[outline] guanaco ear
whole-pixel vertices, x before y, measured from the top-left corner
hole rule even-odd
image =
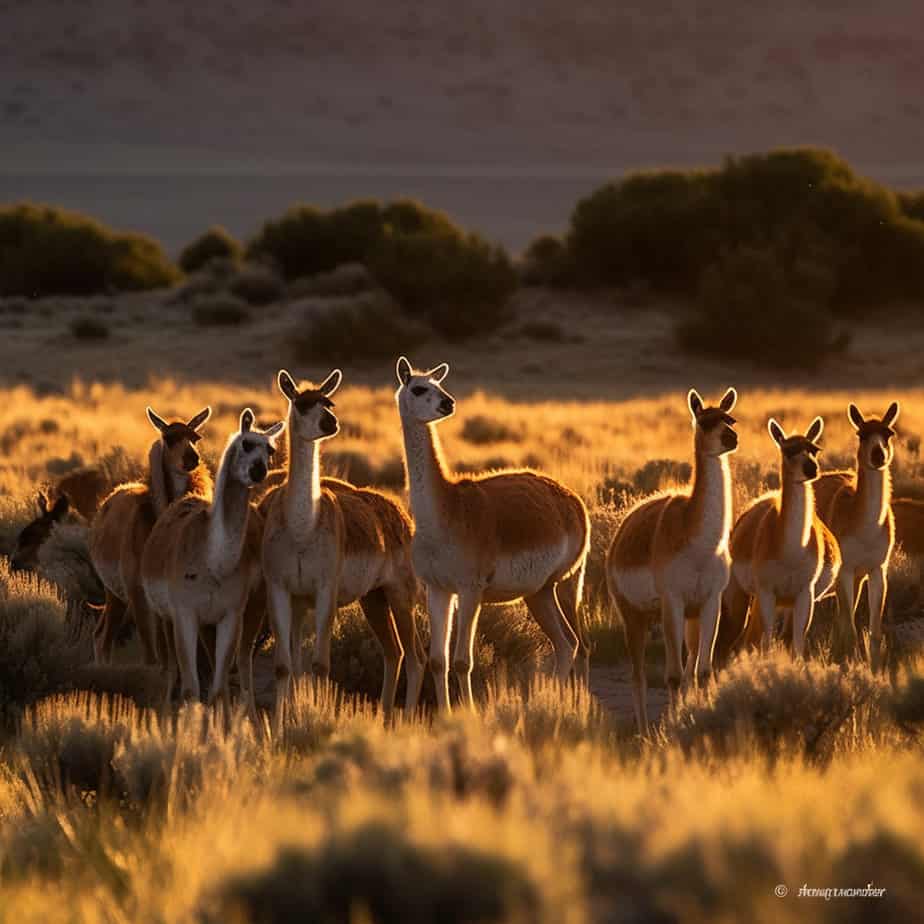
[[[294,401],[298,396],[298,389],[292,377],[286,370],[282,369],[277,373],[277,383],[280,390],[285,397],[290,401]]]
[[[806,432],[805,437],[811,442],[816,442],[823,432],[824,427],[824,423],[821,417],[817,416],[813,421]]]
[[[848,407],[848,417],[855,428],[859,429],[865,421],[863,416],[856,404],[850,403]]]
[[[736,390],[731,386],[725,393],[720,402],[720,409],[727,413],[735,407],[738,397]]]
[[[441,383],[445,379],[449,372],[449,364],[444,362],[430,370],[427,374],[430,379],[437,383]]]
[[[397,361],[396,368],[396,372],[399,383],[403,385],[407,384],[412,374],[412,368],[408,359],[404,356],[400,356]]]
[[[273,440],[283,432],[286,426],[286,421],[281,420],[271,426],[267,429],[263,431],[264,436],[271,440]]]
[[[212,411],[211,407],[207,406],[201,411],[188,421],[187,426],[191,429],[198,432],[201,427],[207,422],[211,415]]]
[[[239,426],[240,433],[248,432],[252,429],[255,418],[254,412],[249,408],[245,408],[240,415]]]
[[[900,410],[899,402],[892,402],[886,412],[882,419],[883,423],[887,426],[890,426],[896,422],[899,416]]]
[[[702,411],[704,407],[703,399],[701,397],[695,389],[691,388],[688,393],[688,406],[694,418],[696,418]]]
[[[156,414],[149,405],[146,409],[147,416],[152,425],[160,432],[163,433],[167,430],[168,426],[167,422],[165,421]]]
[[[61,495],[57,500],[51,510],[50,513],[53,519],[57,521],[63,518],[68,513],[70,506],[69,498],[65,495]]]
[[[779,445],[782,445],[786,438],[785,433],[782,428],[774,418],[770,418],[768,422],[768,430],[772,439]]]
[[[342,373],[340,369],[334,369],[319,387],[319,389],[325,396],[329,397],[338,390],[342,381]]]
[[[38,508],[40,515],[45,516],[48,512],[48,499],[44,492],[38,491],[36,499]]]

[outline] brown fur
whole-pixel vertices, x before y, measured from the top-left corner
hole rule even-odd
[[[924,556],[924,501],[907,498],[892,499],[891,507],[894,519],[894,531],[895,543],[908,555],[914,557]]]

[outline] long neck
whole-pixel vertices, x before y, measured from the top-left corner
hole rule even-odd
[[[160,516],[169,504],[186,494],[190,488],[191,478],[187,473],[177,471],[167,464],[162,441],[157,439],[152,445],[149,452],[149,480],[151,496],[156,516]]]
[[[321,482],[319,453],[320,445],[319,441],[304,442],[293,437],[289,430],[288,474],[284,489],[285,518],[289,532],[296,543],[305,542],[314,530],[320,506],[321,492]]]
[[[780,518],[780,539],[782,547],[786,549],[803,549],[808,545],[815,508],[814,489],[811,482],[798,482],[787,479],[782,483]]]
[[[230,471],[234,449],[229,446],[223,457],[219,470],[209,516],[207,547],[207,565],[211,574],[217,577],[224,577],[236,569],[241,559],[250,509],[249,488],[231,476]]]
[[[873,469],[858,464],[856,500],[860,518],[862,523],[881,525],[885,522],[891,502],[891,477],[889,468]]]
[[[442,448],[435,426],[402,417],[402,421],[411,510],[418,527],[436,526],[442,504],[451,484],[445,472]]]
[[[693,484],[688,509],[688,526],[692,539],[708,544],[710,548],[720,549],[727,545],[731,527],[732,511],[732,498],[730,470],[727,455],[709,456],[697,451],[694,458]]]

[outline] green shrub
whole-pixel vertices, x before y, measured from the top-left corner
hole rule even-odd
[[[427,340],[428,332],[424,326],[408,318],[392,300],[380,293],[370,293],[355,300],[311,312],[305,321],[299,322],[292,337],[287,339],[294,347],[294,358],[299,362],[309,363],[318,360],[331,363],[350,363],[390,358]]]
[[[232,326],[242,324],[250,320],[250,316],[246,303],[233,295],[220,293],[215,295],[202,297],[194,302],[192,308],[192,316],[194,323],[200,326]]]
[[[42,296],[52,294],[90,294],[114,290],[145,290],[171,285],[178,277],[178,271],[169,261],[158,243],[142,235],[117,233],[82,215],[49,207],[23,204],[0,209],[0,295]]]
[[[824,264],[803,253],[791,258],[781,248],[743,246],[720,256],[718,261],[704,272],[700,283],[695,316],[678,324],[677,332],[681,344],[690,350],[727,359],[741,359],[776,367],[816,366],[833,350],[843,346],[843,342],[835,340],[830,306],[834,283]]]
[[[575,269],[569,249],[562,238],[550,235],[544,235],[532,240],[524,255],[521,276],[525,285],[564,287],[575,283]]]
[[[222,227],[213,226],[185,247],[182,251],[179,258],[179,265],[184,272],[191,273],[207,268],[211,261],[218,259],[239,260],[243,252],[242,245]]]
[[[71,322],[70,327],[71,332],[74,337],[81,340],[102,340],[107,339],[110,335],[110,331],[106,323],[98,319],[84,316],[76,319]]]
[[[372,272],[384,289],[394,297],[410,315],[431,324],[440,334],[452,340],[494,331],[510,318],[509,300],[517,285],[516,273],[509,258],[502,248],[491,245],[475,234],[414,232],[408,233],[392,232],[386,236],[372,258]]]
[[[259,265],[250,265],[244,267],[231,279],[229,287],[232,294],[242,299],[251,305],[261,306],[279,301],[285,296],[285,287],[283,282],[271,268]]]

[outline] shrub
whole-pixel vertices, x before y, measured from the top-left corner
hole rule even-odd
[[[252,305],[260,306],[279,301],[285,296],[285,287],[283,282],[271,268],[265,266],[255,265],[244,266],[231,280],[229,287],[231,293]]]
[[[352,296],[370,290],[375,284],[367,268],[362,263],[346,263],[330,271],[307,277],[302,277],[294,281],[289,287],[289,296],[294,299],[316,296],[323,297]]]
[[[49,207],[23,204],[0,209],[0,295],[42,296],[52,294],[83,295],[115,290],[141,290],[167,286],[176,281],[178,273],[157,243],[143,235],[116,233],[86,216]]]
[[[71,333],[76,339],[85,340],[101,340],[108,339],[110,335],[110,329],[106,323],[96,318],[84,316],[76,319],[71,322],[70,327]]]
[[[295,360],[306,363],[319,360],[330,363],[350,363],[390,358],[427,340],[428,332],[424,326],[406,317],[398,306],[389,298],[380,293],[371,293],[354,301],[336,305],[309,313],[307,321],[299,322],[293,337],[289,338],[294,347]]]
[[[574,284],[576,280],[575,268],[570,251],[562,238],[550,235],[543,235],[531,242],[524,255],[521,276],[526,285],[564,287]]]
[[[213,226],[185,247],[182,251],[179,258],[179,265],[184,272],[191,273],[207,268],[211,261],[218,259],[225,259],[237,262],[243,253],[242,245],[222,227]]]
[[[557,322],[545,320],[535,320],[524,323],[519,330],[521,336],[540,342],[553,343],[564,343],[571,339],[562,326]]]
[[[475,445],[488,445],[500,442],[520,442],[523,438],[523,434],[518,430],[512,428],[503,422],[483,415],[476,415],[466,418],[461,435],[464,440]]]
[[[778,367],[793,366],[815,367],[832,351],[845,345],[843,340],[836,341],[830,308],[834,281],[822,262],[804,253],[793,255],[778,247],[742,247],[726,253],[704,273],[700,283],[695,315],[677,325],[680,343],[690,350],[721,357],[746,360]]]
[[[914,220],[924,222],[924,191],[919,191],[912,193],[898,193],[898,202],[902,212],[906,217]]]
[[[220,293],[212,296],[201,297],[194,302],[192,308],[192,316],[194,323],[200,326],[230,326],[243,324],[251,319],[245,302],[233,295]]]
[[[502,248],[491,245],[477,235],[452,232],[434,234],[427,232],[402,233],[392,232],[386,236],[372,257],[372,272],[382,286],[414,317],[427,321],[447,339],[463,339],[471,335],[490,333],[507,321],[510,315],[508,302],[516,287],[516,274],[509,258]]]

